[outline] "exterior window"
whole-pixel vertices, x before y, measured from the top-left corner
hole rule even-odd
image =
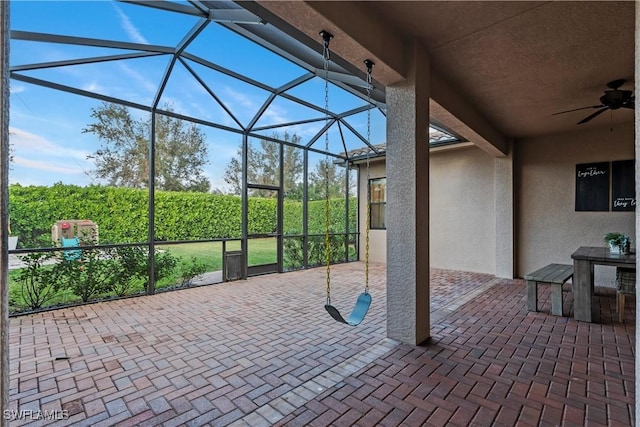
[[[386,229],[385,215],[386,207],[386,178],[369,179],[370,215],[370,229]]]

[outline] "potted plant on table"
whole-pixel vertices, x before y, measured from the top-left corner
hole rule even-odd
[[[629,237],[623,233],[619,232],[609,232],[604,235],[604,240],[609,246],[610,252],[613,254],[628,254],[630,251],[630,247],[631,241]]]

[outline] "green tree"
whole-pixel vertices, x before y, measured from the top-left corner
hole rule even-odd
[[[345,168],[335,163],[331,158],[327,159],[326,158],[319,161],[316,165],[315,170],[309,174],[308,185],[308,196],[309,200],[317,200],[326,198],[327,182],[328,181],[328,198],[344,197],[345,187]]]
[[[303,177],[303,162],[300,155],[301,149],[285,145],[283,155],[284,158],[283,163],[283,179],[284,177],[283,188],[287,197],[293,200],[302,200],[303,192],[303,185],[302,181]],[[296,144],[300,144],[300,137],[294,134],[290,141]],[[285,138],[287,138],[289,134],[285,133]]]
[[[151,129],[151,119],[143,120],[135,120],[127,108],[116,104],[104,103],[100,106],[92,109],[92,116],[97,122],[88,125],[82,132],[96,134],[101,142],[100,148],[87,158],[94,159],[96,167],[90,174],[96,178],[106,180],[108,185],[138,188],[148,187],[149,163],[148,149]],[[155,153],[156,165],[155,184],[157,189],[171,191],[192,191],[207,192],[210,188],[209,179],[205,176],[203,168],[208,162],[206,140],[204,134],[196,125],[166,115],[156,114],[155,133]],[[173,111],[171,105],[165,105],[164,110]]]
[[[249,144],[247,155],[247,179],[249,183],[259,184],[278,185],[280,153],[280,143],[271,140],[261,139],[258,147],[253,144]],[[284,178],[283,187],[289,197],[300,200],[302,193],[302,179],[303,165],[299,148],[285,144],[283,148],[283,158]],[[236,157],[232,158],[226,169],[224,179],[231,187],[231,194],[241,195],[242,187],[242,147],[239,146]],[[272,138],[296,144],[300,144],[300,136],[286,132],[282,136],[278,133],[273,133]],[[258,191],[260,196],[268,196],[270,192]]]

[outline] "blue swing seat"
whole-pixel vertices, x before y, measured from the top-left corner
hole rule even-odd
[[[365,291],[359,296],[351,313],[346,320],[343,317],[337,309],[332,305],[326,303],[325,308],[332,318],[339,322],[347,324],[352,326],[356,326],[362,322],[370,306],[372,299],[371,295]]]

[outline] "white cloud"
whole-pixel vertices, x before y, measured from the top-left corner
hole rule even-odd
[[[23,92],[26,91],[26,87],[23,85],[17,84],[17,82],[15,81],[11,81],[10,84],[10,93],[13,94],[18,94]]]
[[[131,21],[129,18],[116,4],[112,3],[118,14],[120,18],[121,27],[126,33],[134,42],[144,44],[148,44],[148,42]]]
[[[176,112],[182,114],[188,114],[187,110],[183,105],[181,98],[177,98],[164,94],[163,95],[160,100],[159,107],[163,109],[167,106],[170,106]]]
[[[260,126],[261,125],[270,125],[281,124],[286,123],[292,121],[287,118],[286,111],[276,105],[271,104],[267,109],[262,115],[258,122]]]
[[[242,107],[252,110],[257,111],[259,107],[258,103],[254,100],[253,100],[246,94],[242,92],[237,91],[228,86],[225,86],[224,91],[231,99],[233,103],[237,104]]]
[[[130,77],[138,84],[134,86],[141,86],[147,91],[152,94],[156,92],[158,84],[147,79],[143,73],[140,73],[123,62],[121,62],[120,65],[121,70]]]
[[[245,92],[236,90],[229,86],[225,86],[222,90],[225,95],[223,101],[228,108],[238,117],[240,121],[247,125],[253,118],[263,104],[268,98],[268,94],[264,93],[264,96],[258,96],[263,92],[258,92],[255,94],[248,94]],[[263,114],[259,120],[260,125],[264,125],[284,123],[291,121],[287,116],[287,111],[281,107],[276,106],[272,103]]]
[[[89,92],[96,93],[103,93],[103,89],[98,83],[94,82],[90,82],[83,85],[81,89]]]
[[[90,153],[83,150],[78,150],[70,148],[66,148],[59,144],[54,143],[46,138],[15,127],[10,127],[9,131],[10,135],[10,142],[14,151],[16,158],[23,156],[30,157],[39,156],[37,157],[46,156],[50,158],[62,158],[70,160],[86,162],[86,158]]]
[[[10,139],[12,150],[13,160],[10,165],[10,182],[25,185],[50,185],[57,182],[80,185],[87,185],[91,183],[91,179],[86,173],[94,169],[94,162],[87,158],[88,152],[80,149],[67,148],[44,137],[15,127],[10,129]]]
[[[18,166],[31,169],[36,169],[42,172],[63,174],[67,175],[80,174],[84,174],[84,170],[80,166],[68,164],[60,161],[56,162],[48,161],[34,160],[16,156],[13,160],[13,163]]]

